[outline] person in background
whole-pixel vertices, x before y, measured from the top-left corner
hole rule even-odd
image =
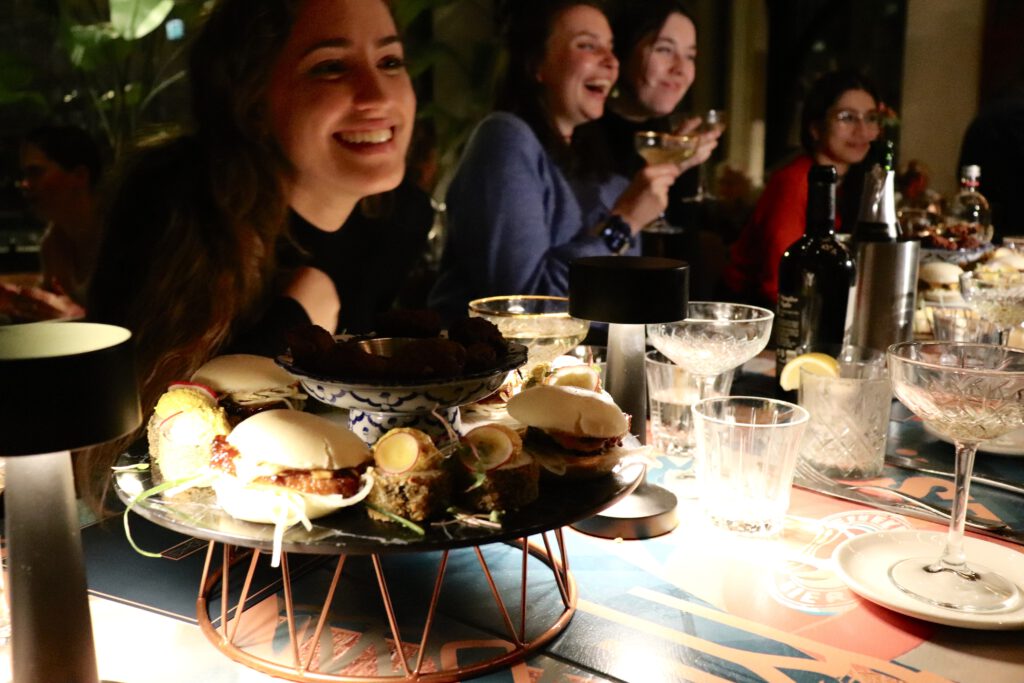
[[[697,52],[697,30],[690,11],[681,0],[648,0],[642,3],[620,2],[612,21],[616,54],[621,64],[620,77],[603,117],[586,133],[600,136],[595,149],[606,149],[612,172],[630,178],[646,164],[633,145],[636,132],[649,130],[685,134],[695,129],[701,122],[699,118],[677,122],[674,115],[695,79]],[[680,164],[683,174],[670,188],[665,218],[671,225],[695,228],[682,200],[696,194],[698,179],[697,167],[706,161],[717,145],[720,131],[701,133],[699,146],[695,155]],[[708,261],[699,257],[704,250],[698,230],[691,230],[685,234],[686,244],[681,254],[664,254],[683,258],[691,263],[691,292],[696,295],[707,281],[706,292],[718,275],[702,272]],[[706,244],[707,250],[724,251],[719,238],[716,245]]]
[[[313,228],[308,223],[294,234],[313,260],[312,264],[330,274],[340,302],[336,331],[364,335],[375,330],[378,315],[394,307],[407,308],[425,308],[426,292],[415,289],[422,286],[425,253],[434,217],[429,195],[407,177],[395,190],[363,199],[339,231],[329,232]]]
[[[46,225],[40,245],[41,289],[58,296],[48,299],[56,303],[63,298],[64,306],[58,306],[58,313],[82,316],[88,282],[94,269],[100,238],[100,223],[98,213],[98,187],[102,173],[101,153],[97,144],[88,132],[75,126],[46,125],[33,129],[23,138],[20,149],[21,188],[32,214]]]
[[[231,350],[282,351],[283,335],[293,324],[314,323],[334,331],[342,305],[331,274],[319,268],[297,232],[328,235],[339,230],[362,198],[395,189],[402,179],[415,115],[415,98],[395,24],[386,0],[223,0],[215,6],[192,47],[189,72],[193,111],[193,132],[145,149],[124,171],[107,216],[105,237],[87,301],[90,319],[126,326],[133,334],[143,411],[149,411],[170,382],[186,379],[210,357]],[[101,453],[83,468],[102,477]]]
[[[958,167],[955,171],[957,179],[963,167],[973,164],[981,167],[981,181],[979,190],[989,202],[994,235],[999,242],[1003,236],[1024,234],[1024,209],[1017,194],[1024,185],[1024,76],[1015,84],[983,106],[964,134],[962,142]]]
[[[864,161],[881,130],[876,89],[863,76],[851,71],[833,71],[819,78],[810,88],[803,106],[800,125],[802,153],[774,172],[761,195],[750,220],[729,250],[730,261],[724,272],[724,284],[732,297],[774,309],[778,294],[778,266],[782,255],[804,232],[808,190],[807,175],[812,164],[835,165],[840,181],[837,192],[861,192],[862,187],[848,187],[842,182],[852,167]],[[837,224],[842,222],[837,213]]]
[[[438,278],[428,302],[449,318],[465,313],[468,302],[477,297],[507,294],[542,294],[563,296],[567,294],[569,262],[578,257],[640,252],[635,238],[640,229],[659,215],[666,206],[668,189],[681,170],[674,163],[642,167],[632,178],[613,177],[604,183],[582,179],[578,173],[580,156],[575,136],[578,126],[603,116],[605,102],[618,76],[618,61],[612,50],[612,35],[608,20],[596,4],[580,0],[526,0],[510,3],[506,37],[507,59],[494,112],[476,126],[447,194],[448,232]]]

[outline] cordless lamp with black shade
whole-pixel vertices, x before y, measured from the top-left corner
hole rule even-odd
[[[122,327],[84,322],[45,322],[0,327],[0,454],[6,461],[5,517],[10,572],[12,661],[15,683],[96,683],[98,679],[72,470],[70,451],[109,442],[128,434],[140,425],[141,417],[130,332]]]
[[[687,318],[689,276],[689,267],[685,262],[660,257],[603,256],[577,259],[569,264],[569,312],[572,317],[609,324],[607,350],[606,389],[622,410],[631,415],[631,431],[642,443],[646,443],[647,392],[644,362],[645,350],[645,324],[657,322],[673,322]],[[574,525],[577,530],[600,537],[639,539],[652,537],[668,533],[677,525],[675,496],[668,490],[644,481],[629,497],[598,514]]]

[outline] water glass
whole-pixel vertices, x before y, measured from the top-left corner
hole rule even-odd
[[[645,363],[646,369],[651,431],[654,447],[659,455],[682,456],[691,456],[695,445],[695,438],[691,428],[692,422],[691,406],[700,399],[700,378],[675,364],[657,350],[647,352]],[[730,391],[734,374],[734,370],[729,370],[714,377],[712,396],[725,396]]]
[[[879,476],[883,469],[892,399],[892,393],[883,353],[872,350],[866,350],[855,356],[840,356],[840,377],[819,375],[801,368],[799,404],[808,410],[810,418],[799,456],[819,471],[833,478],[848,479],[865,479]]]
[[[949,341],[1000,344],[1000,329],[991,321],[982,319],[980,315],[972,309],[958,307],[932,308],[932,329],[934,338],[938,341]]]
[[[697,477],[702,505],[712,524],[730,531],[761,536],[772,536],[782,529],[787,511],[800,442],[809,418],[808,412],[802,407],[780,400],[751,397],[716,397],[702,400],[692,407],[697,444]]]

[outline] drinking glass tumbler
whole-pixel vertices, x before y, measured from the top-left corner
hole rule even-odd
[[[700,399],[700,378],[678,366],[657,350],[647,352],[645,359],[651,430],[654,447],[659,455],[692,457],[695,441],[692,429],[692,405]],[[711,396],[728,396],[735,371],[729,370],[715,376]]]
[[[938,341],[949,341],[979,343],[1000,344],[1000,328],[990,320],[983,319],[975,310],[958,307],[946,307],[932,309],[932,329],[934,338]]]
[[[800,443],[809,418],[808,412],[800,406],[780,400],[751,397],[716,397],[702,400],[692,407],[697,441],[697,477],[702,505],[711,522],[720,528],[744,534],[770,536],[779,532],[784,525]]]
[[[822,473],[838,479],[865,479],[879,476],[883,470],[888,428],[893,395],[883,356],[879,353],[876,361],[840,361],[840,377],[823,376],[801,368],[799,403],[811,414],[803,441],[800,457]]]

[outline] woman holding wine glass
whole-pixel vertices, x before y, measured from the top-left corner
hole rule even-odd
[[[509,4],[506,37],[507,58],[494,111],[475,128],[447,194],[448,232],[440,272],[429,302],[449,318],[464,314],[469,300],[502,294],[541,294],[563,296],[567,294],[569,262],[579,257],[639,252],[635,235],[666,208],[668,190],[681,170],[675,163],[646,165],[629,178],[616,176],[600,180],[582,176],[578,170],[585,165],[576,133],[579,126],[602,117],[606,100],[618,76],[619,64],[612,50],[612,32],[606,17],[596,4],[582,0],[526,0]]]
[[[697,118],[679,121],[676,111],[695,79],[697,51],[697,30],[691,14],[682,0],[649,0],[642,3],[622,2],[613,16],[616,54],[622,66],[618,83],[603,117],[585,133],[595,138],[593,167],[599,172],[631,177],[648,162],[656,139],[664,147],[689,150],[687,154],[674,157],[683,173],[670,189],[667,208],[660,220],[646,226],[644,252],[649,254],[681,257],[691,262],[691,290],[698,298],[708,298],[713,275],[703,271],[705,264],[699,256],[703,250],[697,231],[683,232],[680,228],[692,225],[684,200],[698,193],[701,167],[716,147],[722,130]]]

